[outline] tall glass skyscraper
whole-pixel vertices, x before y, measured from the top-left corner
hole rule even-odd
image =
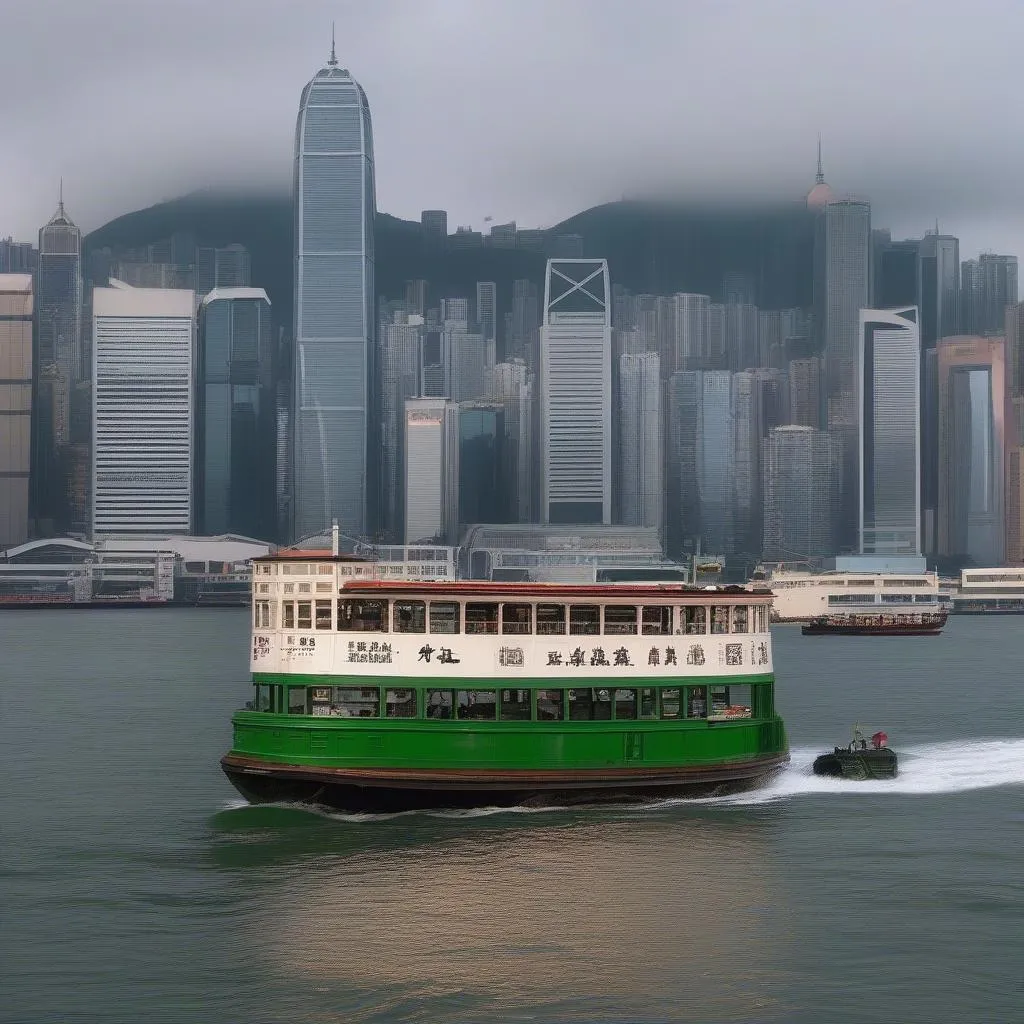
[[[859,408],[859,549],[861,554],[920,556],[921,552],[921,474],[920,407],[921,339],[917,306],[889,310],[865,309],[860,311]]]
[[[375,323],[374,308],[374,240],[375,194],[371,117],[365,93],[347,70],[338,66],[332,45],[331,58],[302,91],[296,129],[294,194],[295,224],[295,285],[293,471],[293,531],[296,538],[325,532],[335,517],[346,534],[366,535],[370,528],[368,458]]]

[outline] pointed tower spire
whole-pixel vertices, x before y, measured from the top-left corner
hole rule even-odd
[[[817,163],[816,184],[823,184],[825,180],[824,178],[822,162],[822,153],[821,136],[819,132],[818,136],[817,157]]]
[[[59,192],[58,215],[62,217],[65,215],[63,200],[63,179],[61,175],[59,182]]]
[[[333,67],[337,66],[338,62],[336,57],[335,40],[335,24],[332,20],[332,28],[331,51],[330,57],[328,62],[329,66]]]

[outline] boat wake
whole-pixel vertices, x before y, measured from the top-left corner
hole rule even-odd
[[[996,739],[938,743],[899,749],[899,774],[896,779],[855,781],[813,775],[811,765],[823,747],[792,749],[790,764],[762,787],[745,793],[701,798],[672,798],[614,806],[616,812],[647,812],[691,806],[756,806],[808,796],[900,795],[904,796],[949,794],[1024,784],[1024,739]],[[428,811],[406,811],[387,813],[347,813],[299,804],[265,805],[344,822],[381,822],[398,818],[419,817],[450,819],[469,819],[503,815],[538,815],[581,810],[580,806],[568,807],[551,806],[489,807]],[[259,810],[241,799],[226,800],[223,810],[255,813]],[[611,810],[613,805],[603,805],[595,809]]]
[[[899,773],[896,779],[855,781],[814,775],[811,769],[814,759],[825,748],[799,748],[792,751],[790,765],[763,787],[750,792],[724,797],[714,797],[702,802],[726,805],[757,805],[809,795],[939,795],[1024,784],[1024,739],[996,739],[948,742],[898,749]],[[672,800],[665,803],[681,804],[685,801]]]

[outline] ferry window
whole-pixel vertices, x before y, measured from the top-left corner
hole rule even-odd
[[[333,575],[333,564],[329,563],[322,563],[317,566],[317,571],[318,575]]]
[[[310,601],[301,601],[297,603],[297,629],[312,629],[312,606]]]
[[[728,606],[711,606],[711,633],[716,634],[728,633],[729,624],[729,610]]]
[[[771,685],[762,684],[752,687],[752,713],[753,717],[762,718],[772,717],[773,713],[773,694]]]
[[[642,688],[640,691],[640,704],[639,717],[643,719],[657,718],[657,707],[656,692],[654,688]]]
[[[269,601],[258,601],[254,603],[255,613],[255,624],[257,628],[269,628],[271,625],[271,607]]]
[[[619,720],[631,720],[637,718],[637,693],[635,689],[615,689],[614,694],[615,718]]]
[[[256,698],[254,710],[261,712],[271,712],[273,709],[271,697],[271,685],[260,684],[256,688]]]
[[[394,606],[394,631],[402,633],[425,633],[425,601],[407,601],[403,602],[395,601]]]
[[[680,715],[680,688],[669,688],[661,690],[661,717],[664,719],[677,719]]]
[[[496,695],[494,690],[459,690],[457,694],[457,717],[462,720],[469,719],[484,719],[493,720],[496,716]]]
[[[283,603],[282,608],[283,614],[283,618],[282,622],[283,628],[294,628],[295,624],[295,609],[294,602],[288,601]]]
[[[500,718],[504,720],[527,720],[531,719],[530,704],[530,691],[525,689],[503,689],[500,693],[501,700],[500,705]]]
[[[441,602],[431,601],[430,606],[430,632],[441,634],[457,634],[460,630],[460,605],[456,602]]]
[[[752,713],[750,685],[746,684],[731,684],[711,687],[711,709],[710,718],[719,719],[750,718]]]
[[[502,607],[502,634],[532,634],[532,608],[531,604],[511,603],[505,603]]]
[[[298,585],[298,591],[300,594],[305,593],[311,593],[311,583],[306,583],[300,582]]]
[[[387,689],[385,699],[385,718],[417,718],[417,710],[416,691],[412,689]]]
[[[338,631],[355,631],[388,632],[387,600],[361,600],[339,599],[337,603],[338,621]]]
[[[611,693],[608,689],[577,688],[568,691],[569,701],[569,720],[610,720],[612,716]]]
[[[329,600],[316,600],[315,605],[315,623],[316,629],[328,630],[332,628],[332,623],[331,608],[332,602]]]
[[[564,691],[560,689],[544,689],[536,691],[536,701],[537,719],[544,721],[561,721],[564,716]]]
[[[683,607],[684,630],[686,634],[705,634],[707,630],[706,623],[706,608],[703,606],[691,606]]]
[[[571,605],[569,611],[570,633],[574,634],[595,635],[600,633],[600,607],[595,605]]]
[[[467,603],[465,607],[465,626],[467,634],[496,634],[498,630],[498,603]]]
[[[668,606],[644,606],[641,613],[642,627],[641,632],[645,635],[670,635],[672,631],[672,609]]]
[[[707,715],[707,687],[687,687],[686,717],[693,719],[704,719]]]
[[[283,592],[286,594],[294,594],[294,583],[284,583],[283,586]]]
[[[537,609],[537,635],[563,635],[566,631],[566,611],[564,605],[538,604]]]
[[[306,698],[307,694],[306,687],[289,687],[288,692],[288,714],[306,714]]]
[[[334,699],[330,713],[342,717],[379,717],[380,693],[379,687],[334,687]]]
[[[333,688],[330,686],[310,687],[311,714],[315,716],[328,716],[333,713],[332,707],[333,703]]]
[[[732,633],[746,633],[748,630],[748,608],[744,605],[733,606]]]
[[[611,635],[625,635],[637,633],[637,606],[615,605],[607,605],[604,611],[604,633]]]
[[[426,718],[431,719],[450,719],[452,715],[452,708],[453,700],[451,690],[429,690],[426,694]]]

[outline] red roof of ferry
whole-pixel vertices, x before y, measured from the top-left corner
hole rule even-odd
[[[559,583],[514,583],[466,580],[448,581],[378,580],[354,578],[343,582],[342,589],[347,592],[392,594],[396,593],[473,594],[501,597],[552,597],[556,596],[618,598],[639,597],[658,598],[684,595],[689,598],[705,598],[710,601],[727,597],[771,597],[771,591],[767,589],[750,590],[737,585],[729,585],[707,589],[676,583],[567,584]]]

